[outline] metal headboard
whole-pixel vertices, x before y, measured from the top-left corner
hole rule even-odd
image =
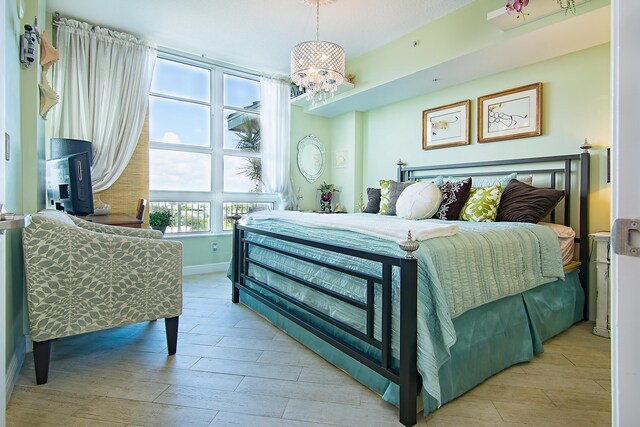
[[[457,177],[468,176],[494,176],[514,172],[520,174],[547,175],[550,188],[557,188],[558,178],[562,177],[562,188],[565,193],[562,223],[575,229],[578,236],[575,240],[579,245],[579,259],[581,266],[579,273],[580,281],[585,294],[584,319],[588,318],[589,271],[588,216],[589,178],[589,146],[583,146],[583,151],[578,154],[518,159],[424,166],[415,166],[405,167],[403,162],[398,162],[397,179],[400,183],[415,180],[431,179],[441,175]],[[572,165],[576,166],[575,173],[578,177],[579,190],[578,209],[578,224],[572,223],[571,216],[572,195],[575,199],[572,190]],[[556,222],[556,214],[555,209],[551,214],[551,222]],[[500,171],[492,170],[486,171],[486,168],[500,167]],[[505,169],[509,166],[514,166],[514,168]]]

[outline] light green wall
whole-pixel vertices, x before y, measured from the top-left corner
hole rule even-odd
[[[201,265],[222,263],[231,261],[232,238],[229,233],[224,235],[216,235],[196,236],[180,238],[171,238],[171,240],[176,240],[182,242],[183,246],[183,266],[188,267]],[[216,252],[211,252],[211,243],[217,243],[218,247]]]
[[[396,177],[396,162],[400,157],[409,165],[429,165],[578,153],[580,144],[587,138],[595,146],[592,152],[592,163],[589,231],[608,229],[609,219],[609,185],[605,183],[606,159],[605,150],[610,144],[610,134],[609,43],[535,64],[466,83],[452,88],[407,100],[370,111],[364,115],[363,186],[377,186],[379,179]],[[542,136],[516,139],[481,144],[477,143],[476,115],[477,97],[538,81],[543,82],[542,109]],[[459,101],[471,98],[471,145],[461,146],[425,151],[421,149],[422,120],[421,115],[423,110]]]
[[[327,118],[305,114],[302,108],[296,106],[292,106],[291,111],[291,176],[294,193],[300,197],[298,210],[316,210],[320,208],[319,203],[319,192],[316,190],[323,181],[332,182],[332,174],[331,164],[332,155],[332,134],[329,127],[330,122]],[[300,172],[297,165],[297,150],[298,142],[305,137],[311,134],[315,135],[322,142],[325,147],[326,153],[326,167],[324,173],[313,183],[309,183]]]
[[[31,213],[44,207],[44,124],[38,113],[39,104],[38,85],[40,72],[38,66],[34,65],[29,69],[23,69],[19,62],[19,37],[26,23],[33,23],[34,16],[38,16],[39,22],[45,22],[45,0],[25,2],[25,11],[23,23],[18,21],[15,1],[5,2],[7,20],[5,28],[6,45],[3,50],[5,55],[6,101],[6,128],[11,137],[10,159],[6,164],[6,210],[20,213]],[[13,358],[21,359],[24,354],[24,337],[26,329],[26,306],[24,294],[24,284],[21,233],[12,231],[6,234],[6,364],[8,368]]]
[[[344,93],[345,97],[397,79],[482,49],[489,48],[509,38],[514,38],[565,19],[570,19],[572,15],[566,16],[561,12],[504,32],[485,20],[487,12],[492,11],[504,6],[503,2],[495,0],[476,0],[452,13],[394,40],[386,45],[348,61],[346,71],[356,76],[356,86],[354,90]],[[592,0],[577,7],[577,15],[610,4],[610,0]],[[414,48],[413,40],[418,40],[419,44]]]
[[[349,212],[359,211],[360,198],[362,183],[362,122],[363,112],[350,112],[334,118],[330,122],[332,156],[326,160],[331,171],[331,180],[339,190],[336,200]],[[337,162],[336,155],[345,159],[344,165],[340,166]]]

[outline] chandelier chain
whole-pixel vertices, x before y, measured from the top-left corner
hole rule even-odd
[[[320,0],[317,0],[316,5],[317,5],[316,22],[316,41],[319,41],[319,20]]]

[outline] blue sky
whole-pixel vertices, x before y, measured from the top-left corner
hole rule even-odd
[[[205,105],[150,96],[150,141],[208,147],[210,143],[210,129],[207,119],[211,112],[209,105]],[[187,191],[210,191],[210,174],[211,164],[209,155],[161,150],[151,150],[150,159],[150,184],[152,190]],[[190,66],[159,58],[156,63],[151,89],[151,93],[159,93],[210,104],[211,71],[207,69]],[[240,108],[249,106],[255,101],[259,100],[260,90],[259,82],[225,74],[223,100],[225,105]],[[224,191],[235,192],[244,192],[253,188],[253,184],[247,179],[237,173],[236,169],[244,164],[245,159],[226,156],[225,161],[225,180]],[[235,133],[227,130],[224,136],[224,148],[235,148]],[[233,110],[224,110],[224,115],[232,114]]]

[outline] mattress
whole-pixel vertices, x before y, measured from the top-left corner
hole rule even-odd
[[[548,228],[531,224],[458,222],[459,233],[450,237],[434,238],[424,242],[415,254],[419,261],[418,278],[418,369],[424,380],[424,392],[438,403],[442,401],[439,372],[441,367],[450,357],[450,350],[457,340],[454,319],[475,308],[534,288],[564,278],[560,253],[555,234]],[[363,302],[367,291],[361,280],[253,246],[249,252],[250,257],[276,267],[282,270]],[[403,254],[394,242],[352,232],[304,226],[277,219],[252,221],[250,216],[248,225],[270,231],[350,247],[397,255]],[[357,329],[364,330],[365,318],[362,311],[255,266],[250,271],[259,279]],[[356,271],[380,274],[379,264],[318,250],[310,250],[296,245],[249,234],[249,239],[335,264],[344,265]],[[392,326],[396,332],[399,324],[397,313],[399,272],[394,268],[393,276],[394,288],[392,293],[395,307],[392,311]],[[393,333],[392,351],[397,354],[397,333]],[[376,337],[380,335],[380,320],[378,315],[375,322]],[[383,221],[393,221],[394,217],[386,217]],[[376,302],[381,298],[377,291]]]

